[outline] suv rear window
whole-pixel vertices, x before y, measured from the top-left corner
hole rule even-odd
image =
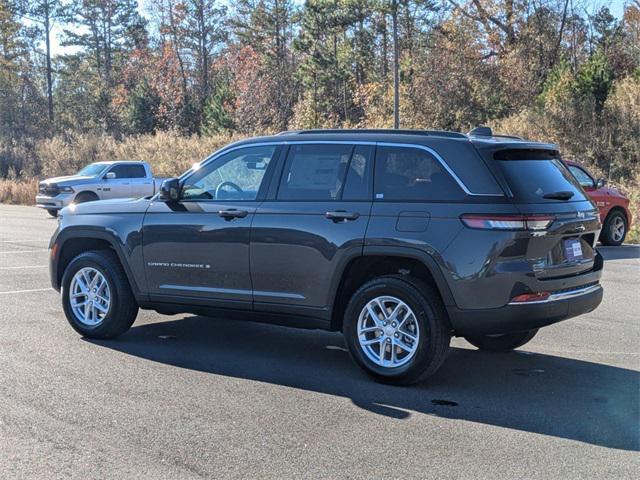
[[[582,201],[586,200],[583,190],[575,178],[560,159],[556,152],[529,150],[506,150],[495,153],[494,157],[498,162],[512,192],[517,200],[522,202],[541,203],[569,201]],[[563,193],[571,193],[570,197],[561,198]]]

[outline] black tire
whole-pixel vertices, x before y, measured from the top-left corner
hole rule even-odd
[[[104,339],[117,337],[128,330],[134,322],[138,312],[138,307],[127,278],[118,258],[114,252],[107,250],[97,250],[82,253],[75,257],[66,268],[62,280],[62,304],[67,319],[72,327],[80,334],[89,338]],[[100,323],[94,326],[89,326],[81,322],[73,313],[70,302],[70,285],[75,273],[86,266],[96,269],[105,277],[111,293],[111,299],[109,309]]]
[[[355,292],[350,300],[345,312],[343,331],[348,348],[352,358],[365,372],[378,381],[392,384],[405,385],[419,382],[434,374],[444,362],[450,342],[450,328],[447,314],[438,293],[425,283],[412,277],[393,275],[376,278],[366,283]],[[361,312],[370,300],[380,296],[393,296],[407,304],[414,313],[421,333],[418,337],[418,344],[414,355],[406,364],[392,368],[380,366],[367,357],[358,339],[358,320]]]
[[[75,204],[90,202],[99,200],[99,198],[95,193],[91,192],[81,192],[75,197],[74,202]]]
[[[511,351],[524,345],[530,341],[537,333],[539,329],[533,329],[531,330],[523,331],[503,334],[501,335],[491,335],[464,337],[471,344],[481,350],[496,352],[506,352]]]
[[[47,209],[47,213],[52,217],[56,218],[58,215],[58,210],[56,209]]]
[[[628,225],[626,217],[622,212],[615,210],[606,217],[600,237],[602,244],[608,246],[619,246],[624,242],[628,229]],[[622,237],[619,233],[619,227],[623,228]]]

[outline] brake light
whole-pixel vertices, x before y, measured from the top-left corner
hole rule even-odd
[[[537,302],[546,300],[550,296],[550,292],[537,292],[533,293],[528,293],[519,295],[511,299],[510,303],[518,303]]]
[[[521,230],[538,231],[547,229],[553,221],[555,217],[540,215],[493,215],[471,214],[465,214],[460,217],[462,222],[469,228],[478,229],[505,230]]]

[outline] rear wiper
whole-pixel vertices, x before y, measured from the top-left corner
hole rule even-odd
[[[559,192],[555,192],[544,194],[543,197],[545,199],[567,200],[568,200],[574,196],[574,193],[570,191],[557,191]]]

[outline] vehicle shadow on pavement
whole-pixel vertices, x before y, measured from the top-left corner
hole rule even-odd
[[[615,247],[598,246],[597,249],[602,255],[605,261],[610,260],[619,260],[636,259],[640,258],[640,245],[623,245]]]
[[[237,377],[350,398],[354,404],[373,413],[402,420],[416,413],[486,424],[574,440],[611,448],[638,451],[639,445],[640,373],[632,370],[561,357],[523,352],[487,353],[465,348],[452,348],[446,363],[437,374],[424,383],[410,387],[394,387],[373,382],[353,364],[346,353],[341,335],[337,333],[296,329],[248,322],[191,316],[184,319],[136,326],[117,340],[101,341],[86,340],[95,344],[156,362],[218,375]]]

